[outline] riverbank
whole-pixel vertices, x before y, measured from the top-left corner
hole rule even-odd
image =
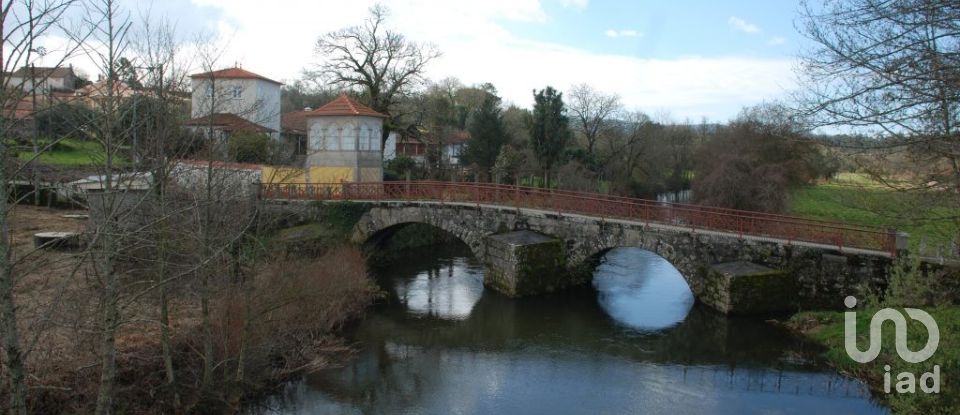
[[[322,250],[313,250],[309,256],[289,255],[272,238],[277,231],[266,231],[241,248],[243,284],[230,277],[229,267],[219,268],[216,283],[210,285],[210,334],[203,333],[201,305],[195,298],[199,282],[193,274],[168,283],[168,341],[163,345],[159,290],[144,291],[132,284],[121,295],[124,306],[123,321],[117,333],[116,409],[118,413],[233,413],[271,393],[288,380],[302,373],[345,364],[355,351],[342,336],[344,326],[360,318],[380,292],[368,276],[366,259],[359,248],[346,244],[346,225],[331,221],[336,238],[328,239]],[[17,266],[18,276],[15,295],[21,337],[33,341],[27,361],[29,395],[28,406],[30,413],[92,413],[99,386],[99,283],[90,266],[86,250],[34,250],[32,235],[41,231],[83,232],[87,221],[68,216],[88,213],[22,205],[16,206],[11,217],[11,245],[17,256],[30,259]],[[204,335],[213,336],[214,373],[207,381],[202,378]],[[122,269],[139,270],[143,264],[129,261]],[[123,278],[140,278],[148,282],[143,275],[128,271]],[[0,395],[6,394],[6,381],[0,385]],[[164,347],[169,347],[169,361],[165,361]],[[0,377],[6,376],[1,365]]]
[[[897,354],[895,343],[895,333],[890,324],[883,326],[880,356],[871,362],[863,364],[854,361],[846,354],[844,342],[844,311],[809,311],[796,314],[787,321],[787,326],[824,347],[823,358],[839,372],[862,380],[868,385],[875,396],[887,405],[897,414],[954,414],[960,405],[960,392],[958,388],[960,372],[960,306],[953,305],[927,309],[939,326],[940,342],[936,353],[927,361],[915,364],[905,362]],[[897,375],[904,372],[911,372],[918,380],[924,373],[932,372],[935,365],[939,366],[940,380],[940,392],[935,394],[924,393],[918,386],[914,393],[896,393]],[[857,342],[859,350],[866,350],[869,342],[868,335],[870,321],[877,309],[857,310]],[[921,350],[927,339],[927,334],[921,325],[915,322],[908,325],[908,344],[911,350]],[[890,393],[885,392],[885,368],[889,364],[891,374]]]

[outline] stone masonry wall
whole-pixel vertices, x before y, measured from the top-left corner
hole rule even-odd
[[[561,214],[550,212],[478,205],[405,202],[370,202],[371,210],[356,224],[353,241],[361,243],[392,226],[412,222],[425,223],[445,230],[466,243],[477,258],[483,263],[485,256],[484,238],[490,235],[519,230],[530,230],[563,240],[567,254],[566,265],[572,271],[587,261],[615,247],[637,247],[654,252],[672,263],[682,273],[697,298],[704,294],[705,279],[711,265],[736,261],[748,261],[790,274],[795,278],[797,293],[782,300],[785,311],[798,308],[841,307],[843,298],[850,294],[859,294],[858,289],[864,281],[884,281],[890,258],[878,254],[858,252],[844,252],[801,244],[788,244],[782,241],[741,238],[731,234],[697,231],[686,228]]]

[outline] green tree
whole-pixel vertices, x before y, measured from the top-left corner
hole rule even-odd
[[[505,127],[500,107],[501,98],[490,92],[480,106],[474,113],[469,128],[471,138],[462,156],[463,162],[467,164],[473,163],[480,167],[484,176],[489,175],[496,162],[502,146],[509,143],[510,139]]]
[[[558,163],[571,136],[568,126],[569,122],[562,98],[562,94],[548,85],[546,88],[534,93],[535,102],[529,127],[531,143],[535,155],[544,173],[544,180],[546,187],[550,187],[550,176],[554,167]]]
[[[41,111],[36,114],[37,130],[41,136],[51,139],[70,138],[82,138],[83,135],[79,133],[84,125],[90,122],[94,117],[94,112],[87,107],[79,104],[65,103],[59,103],[49,108]]]

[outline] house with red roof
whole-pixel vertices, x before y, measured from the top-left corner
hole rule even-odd
[[[202,126],[217,128],[216,135],[227,136],[232,132],[241,129],[263,132],[278,140],[281,127],[280,90],[282,83],[238,67],[219,70],[191,75],[192,93],[192,119],[185,124],[198,130]]]
[[[282,114],[281,121],[281,137],[293,152],[294,156],[301,157],[307,155],[307,136],[306,115],[312,111],[312,108],[307,107],[302,110],[293,111]]]
[[[352,181],[382,182],[383,172],[383,158],[381,138],[384,120],[387,116],[362,104],[345,94],[341,94],[337,98],[321,107],[307,112],[301,115],[305,121],[306,135],[306,159],[304,165],[307,169],[322,168],[349,168]]]

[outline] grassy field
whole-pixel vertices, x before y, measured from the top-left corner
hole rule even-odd
[[[894,228],[910,235],[911,248],[915,250],[919,247],[921,240],[926,239],[927,254],[934,252],[936,246],[949,246],[950,242],[960,234],[960,228],[953,220],[933,220],[932,217],[948,217],[956,214],[954,210],[942,201],[922,199],[919,194],[895,191],[863,175],[846,173],[826,183],[797,189],[792,195],[790,214],[855,224]]]
[[[801,332],[826,347],[823,357],[840,372],[865,380],[878,396],[898,414],[952,414],[960,407],[960,391],[957,387],[960,374],[960,308],[953,306],[943,306],[934,309],[926,308],[938,324],[940,335],[939,348],[929,360],[914,364],[903,361],[896,353],[894,330],[891,324],[885,324],[882,331],[881,354],[873,361],[862,365],[854,361],[845,353],[844,338],[844,313],[831,311],[807,312],[798,313],[789,320],[788,325]],[[891,366],[891,390],[895,391],[897,375],[903,372],[912,372],[918,379],[923,373],[932,372],[934,365],[940,365],[940,394],[924,394],[918,387],[916,393],[885,393],[884,388],[884,365]],[[868,328],[875,309],[868,309],[857,312],[858,342],[859,350],[866,350],[868,345]],[[908,344],[911,350],[920,350],[927,342],[927,333],[921,324],[915,322],[908,325]]]
[[[94,142],[65,139],[60,141],[50,149],[42,153],[39,158],[40,163],[54,166],[73,167],[89,166],[103,163],[104,158],[104,154],[101,147]],[[33,156],[32,151],[28,150],[19,152],[18,159],[25,161],[30,160]],[[130,163],[125,157],[120,157],[114,160],[114,164],[119,167]]]

